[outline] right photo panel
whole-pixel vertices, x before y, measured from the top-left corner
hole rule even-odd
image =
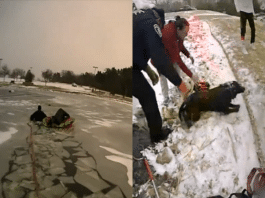
[[[265,197],[265,58],[264,54],[265,44],[265,0],[259,0],[148,0],[133,0],[132,4],[133,20],[133,121],[133,198],[234,198],[250,198]]]

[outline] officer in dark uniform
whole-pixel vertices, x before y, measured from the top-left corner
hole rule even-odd
[[[145,78],[141,72],[142,70],[146,71],[148,60],[151,58],[154,64],[158,71],[171,81],[176,87],[177,85],[183,94],[184,92],[184,97],[188,94],[188,90],[185,84],[179,76],[176,71],[170,63],[170,60],[165,53],[165,49],[162,40],[162,35],[161,30],[165,24],[164,17],[164,10],[155,8],[150,9],[145,9],[137,10],[133,11],[133,96],[138,99],[142,107],[146,117],[150,131],[151,140],[153,143],[162,140],[166,139],[168,135],[171,131],[168,129],[162,129],[162,119],[158,107],[156,97],[154,91]]]

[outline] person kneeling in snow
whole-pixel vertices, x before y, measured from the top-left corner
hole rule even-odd
[[[47,117],[45,113],[41,110],[41,106],[39,104],[38,106],[38,110],[31,115],[30,118],[31,121],[41,121],[46,117]]]
[[[167,25],[166,24],[162,30],[162,41],[165,47],[165,50],[168,57],[170,57],[170,58],[172,66],[173,68],[173,65],[179,75],[180,73],[180,68],[193,80],[194,84],[198,84],[199,78],[190,71],[182,60],[180,56],[180,52],[182,52],[186,57],[191,59],[193,65],[194,59],[190,54],[183,44],[183,42],[188,33],[189,29],[189,25],[188,21],[184,18],[179,17],[181,16],[176,16],[175,21],[170,21]],[[168,85],[167,80],[164,75],[159,72],[160,76],[162,93],[164,97],[164,105],[167,105],[169,101],[168,90]],[[151,60],[151,62],[155,67],[153,60]]]

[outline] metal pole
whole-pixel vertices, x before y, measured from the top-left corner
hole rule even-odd
[[[94,75],[96,75],[96,70],[98,67],[93,66],[94,70],[95,68]]]
[[[158,193],[157,188],[155,184],[153,176],[149,165],[147,160],[145,159],[144,158],[144,163],[146,167],[150,180],[151,180],[154,187],[155,193],[157,198],[160,198]]]

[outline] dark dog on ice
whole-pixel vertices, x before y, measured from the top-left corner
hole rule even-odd
[[[231,100],[235,98],[238,94],[244,92],[245,88],[241,86],[237,81],[231,81],[233,82],[228,82],[220,85],[216,88],[210,89],[206,92],[201,91],[197,91],[189,96],[185,102],[181,106],[179,112],[179,117],[181,121],[185,121],[188,127],[191,127],[193,123],[200,119],[200,112],[205,111],[210,111],[223,112],[224,114],[228,114],[234,112],[239,112],[240,105],[231,104]]]

